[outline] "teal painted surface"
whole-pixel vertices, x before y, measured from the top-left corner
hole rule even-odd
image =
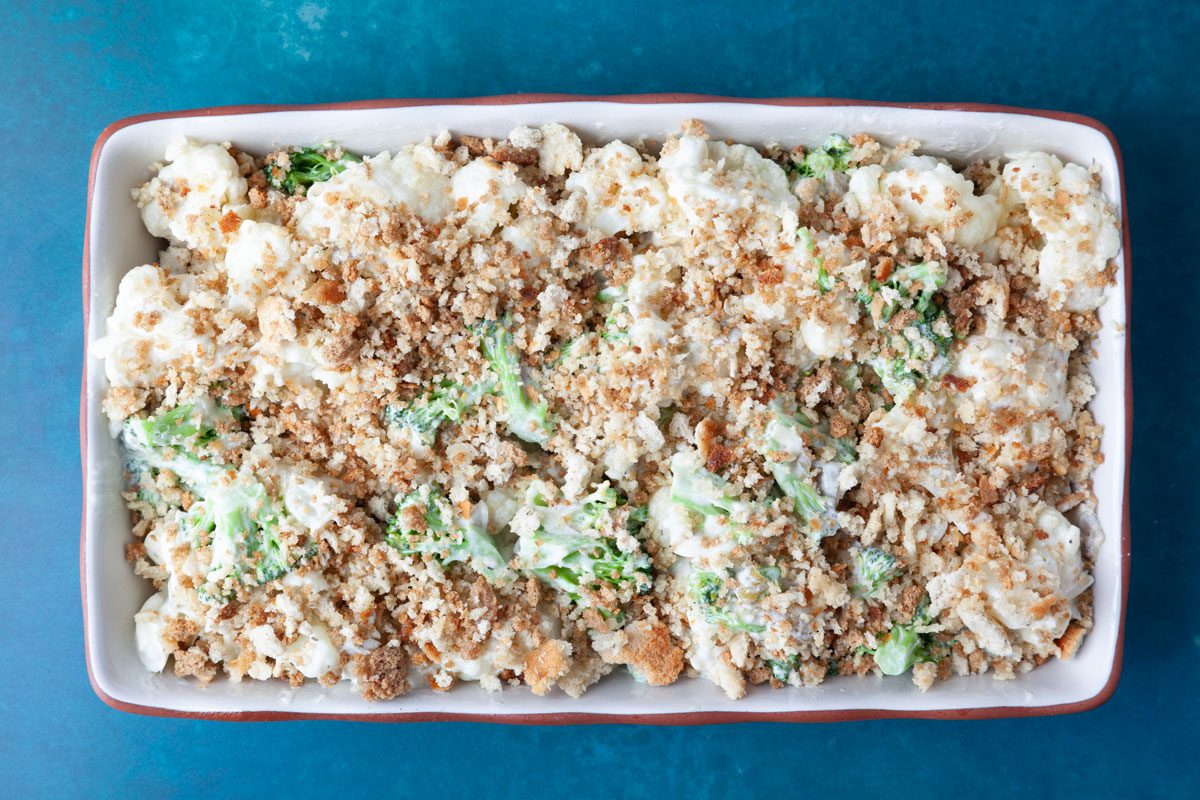
[[[0,13],[0,136],[5,155],[0,193],[0,588],[0,794],[15,797],[329,797],[343,794],[527,797],[954,796],[967,785],[976,796],[1198,796],[1197,752],[1198,595],[1196,394],[1200,387],[1192,351],[1200,334],[1196,133],[1200,128],[1196,57],[1200,20],[1195,4],[930,3],[900,11],[876,2],[851,15],[830,4],[480,3],[387,3],[303,3],[5,4]],[[233,103],[301,103],[392,96],[460,96],[517,91],[604,92],[690,91],[734,95],[828,95],[893,100],[970,100],[1062,109],[1092,115],[1112,126],[1125,151],[1136,271],[1133,330],[1137,415],[1133,486],[1134,562],[1124,678],[1114,699],[1096,712],[1065,718],[965,723],[885,722],[814,726],[746,725],[685,729],[618,727],[538,729],[461,724],[390,726],[306,723],[235,725],[139,718],[110,711],[93,696],[84,673],[76,562],[80,498],[77,423],[81,331],[79,274],[88,152],[107,123],[135,113]]]

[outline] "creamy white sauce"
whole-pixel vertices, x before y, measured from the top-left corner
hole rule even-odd
[[[152,264],[131,269],[122,279],[118,288],[116,304],[106,323],[106,334],[91,345],[92,355],[104,359],[106,376],[112,386],[137,386],[153,384],[165,371],[168,366],[176,362],[206,366],[214,363],[217,352],[215,340],[209,333],[197,333],[193,320],[187,316],[185,301],[189,287],[187,278],[168,275]]]
[[[607,236],[619,233],[635,233],[655,230],[661,225],[669,207],[666,189],[651,165],[643,161],[642,156],[628,144],[617,141],[608,144],[589,154],[578,171],[571,174],[564,184],[568,191],[580,193],[586,201],[586,209],[583,222],[585,226]]]
[[[931,156],[909,156],[901,159],[887,170],[877,165],[850,170],[848,195],[855,201],[850,209],[854,216],[866,217],[872,206],[881,201],[888,201],[894,204],[915,228],[940,231],[964,247],[977,248],[995,234],[1002,209],[992,195],[976,195],[973,184],[947,164]]]

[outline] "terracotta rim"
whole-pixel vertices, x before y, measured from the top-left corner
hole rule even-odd
[[[1120,679],[1130,578],[1131,544],[1129,481],[1132,448],[1133,408],[1132,365],[1129,326],[1131,320],[1132,266],[1123,159],[1116,137],[1104,124],[1091,117],[1072,113],[979,103],[902,103],[833,98],[788,97],[755,99],[693,94],[664,93],[625,95],[518,94],[463,98],[384,99],[303,105],[239,105],[153,113],[124,118],[105,127],[95,143],[90,162],[83,252],[82,293],[84,329],[84,361],[80,408],[80,446],[83,483],[83,507],[80,542],[80,579],[83,610],[85,656],[89,680],[97,696],[113,709],[148,716],[249,722],[314,719],[384,722],[455,721],[501,723],[525,725],[612,724],[695,725],[742,722],[826,722],[879,719],[986,719],[1059,715],[1089,711],[1110,700]],[[1073,123],[1092,128],[1105,136],[1114,151],[1121,208],[1122,243],[1126,311],[1125,430],[1124,496],[1121,537],[1121,602],[1116,648],[1108,681],[1096,695],[1080,702],[1036,707],[1006,706],[937,710],[902,711],[878,709],[766,712],[699,712],[656,714],[602,714],[571,712],[536,714],[481,714],[432,712],[361,714],[330,714],[265,711],[227,712],[190,712],[130,703],[113,698],[101,689],[94,675],[88,631],[86,565],[87,451],[87,343],[90,314],[90,225],[96,170],[104,145],[119,129],[154,120],[312,110],[362,110],[440,105],[502,105],[571,102],[577,101],[635,104],[694,103],[739,103],[795,107],[859,106],[891,108],[1017,114]]]

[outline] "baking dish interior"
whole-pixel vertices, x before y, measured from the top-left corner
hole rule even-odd
[[[296,690],[281,682],[216,682],[206,688],[166,674],[148,674],[138,661],[132,617],[152,590],[123,558],[131,524],[122,500],[122,456],[99,407],[106,387],[102,362],[89,357],[85,363],[84,427],[86,496],[83,552],[89,664],[96,688],[112,702],[186,713],[285,712],[316,714],[374,714],[439,713],[472,715],[758,713],[864,710],[920,712],[997,708],[1031,709],[1085,703],[1104,693],[1119,662],[1127,437],[1126,270],[1121,270],[1100,313],[1103,324],[1092,366],[1098,391],[1090,407],[1103,428],[1103,462],[1094,476],[1104,537],[1094,569],[1095,626],[1073,660],[1051,662],[1013,681],[957,677],[921,694],[907,678],[832,678],[816,688],[754,689],[742,700],[730,701],[708,681],[684,679],[669,687],[650,688],[617,671],[576,701],[560,693],[538,698],[522,687],[489,695],[466,683],[445,694],[421,689],[386,703],[366,703],[344,683],[328,690],[311,683]],[[168,140],[180,134],[203,140],[228,141],[248,152],[266,152],[279,145],[335,141],[358,153],[377,153],[442,131],[501,137],[518,125],[562,121],[589,143],[642,137],[660,141],[688,118],[701,119],[712,137],[756,144],[820,143],[829,132],[868,132],[888,144],[913,136],[922,142],[922,150],[960,163],[1027,150],[1045,150],[1072,162],[1100,165],[1103,191],[1116,206],[1121,202],[1117,155],[1104,131],[1086,124],[1020,113],[844,105],[803,106],[724,102],[636,103],[573,101],[569,102],[295,110],[160,118],[120,127],[104,141],[97,160],[90,201],[86,307],[88,342],[102,336],[121,276],[132,267],[155,260],[162,245],[145,231],[129,191],[149,177],[148,166],[161,159]]]

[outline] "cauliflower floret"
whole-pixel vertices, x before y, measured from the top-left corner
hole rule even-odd
[[[168,275],[155,265],[143,265],[127,272],[119,285],[115,307],[106,324],[106,334],[92,345],[92,353],[105,361],[105,371],[111,385],[116,387],[153,386],[170,365],[179,362],[197,368],[211,365],[216,355],[216,343],[211,333],[198,331],[179,297],[188,297],[190,277]]]
[[[976,550],[969,551],[960,569],[931,579],[927,587],[931,600],[931,611],[936,614],[945,609],[953,609],[983,647],[995,657],[1010,658],[1016,654],[1015,645],[1024,644],[1043,657],[1057,652],[1055,641],[1064,634],[1071,620],[1080,616],[1075,601],[1094,581],[1084,568],[1080,548],[1082,532],[1053,507],[1040,502],[1029,510],[1034,529],[1027,544],[1027,556],[1022,562],[1006,556],[998,558]]]
[[[580,169],[569,176],[565,183],[566,190],[582,194],[586,201],[586,209],[582,223],[585,229],[590,228],[605,236],[621,233],[637,233],[655,230],[661,225],[669,205],[666,189],[659,177],[652,160],[647,161],[632,147],[620,141],[614,141],[588,155]]]
[[[280,287],[293,296],[302,290],[305,271],[298,268],[292,250],[292,238],[286,229],[278,225],[244,220],[239,225],[229,244],[224,261],[228,278],[229,309],[240,316],[253,316],[260,302],[272,287],[282,284],[293,284]]]
[[[970,248],[976,248],[995,234],[1000,215],[1000,206],[991,195],[975,196],[973,184],[947,164],[929,156],[905,156],[887,171],[877,164],[852,170],[849,185],[847,210],[853,218],[867,219],[876,204],[891,203],[899,210],[914,228],[939,232],[944,238]]]
[[[1002,173],[1001,201],[1010,207],[1023,202],[1031,220],[1044,239],[1038,269],[1041,296],[1056,306],[1076,313],[1096,309],[1103,303],[1106,280],[1104,274],[1110,260],[1116,257],[1121,245],[1118,223],[1112,207],[1107,203],[1087,170],[1075,164],[1064,165],[1056,157],[1042,153],[1023,153],[1012,156]]]
[[[183,244],[196,249],[220,249],[222,241],[219,219],[234,207],[247,204],[247,184],[226,145],[210,144],[202,145],[180,136],[169,144],[165,153],[166,163],[154,178],[133,192],[147,230],[153,235],[165,238],[174,244]]]
[[[453,209],[449,180],[445,173],[453,166],[426,143],[391,154],[386,152],[351,165],[328,180],[314,184],[296,210],[296,231],[306,239],[351,246],[367,222],[366,212],[373,206],[382,210],[398,205],[430,225],[441,222]]]
[[[746,223],[758,235],[777,240],[785,236],[791,241],[798,226],[798,201],[791,192],[787,175],[779,165],[765,158],[754,149],[745,145],[710,141],[694,135],[685,135],[668,143],[659,161],[659,170],[668,192],[682,213],[675,221],[678,235],[687,235],[694,227],[712,225],[714,215],[730,215]]]
[[[521,200],[527,188],[511,165],[500,165],[489,157],[474,159],[457,171],[451,179],[451,192],[457,208],[463,209],[466,214],[466,227],[475,236],[486,237],[499,226],[507,224],[511,220],[510,207]]]
[[[1038,411],[1051,411],[1062,420],[1069,419],[1072,406],[1066,395],[1068,353],[1048,343],[1041,343],[1010,331],[1000,331],[995,336],[975,335],[966,338],[952,374],[969,380],[970,385],[965,394],[977,405],[992,411],[1013,407]]]
[[[543,174],[553,177],[559,177],[572,170],[578,170],[582,163],[582,144],[577,135],[563,125],[556,123],[549,123],[536,128],[523,126],[513,130],[508,137],[509,142],[518,147],[532,148],[538,150],[538,168]]]

